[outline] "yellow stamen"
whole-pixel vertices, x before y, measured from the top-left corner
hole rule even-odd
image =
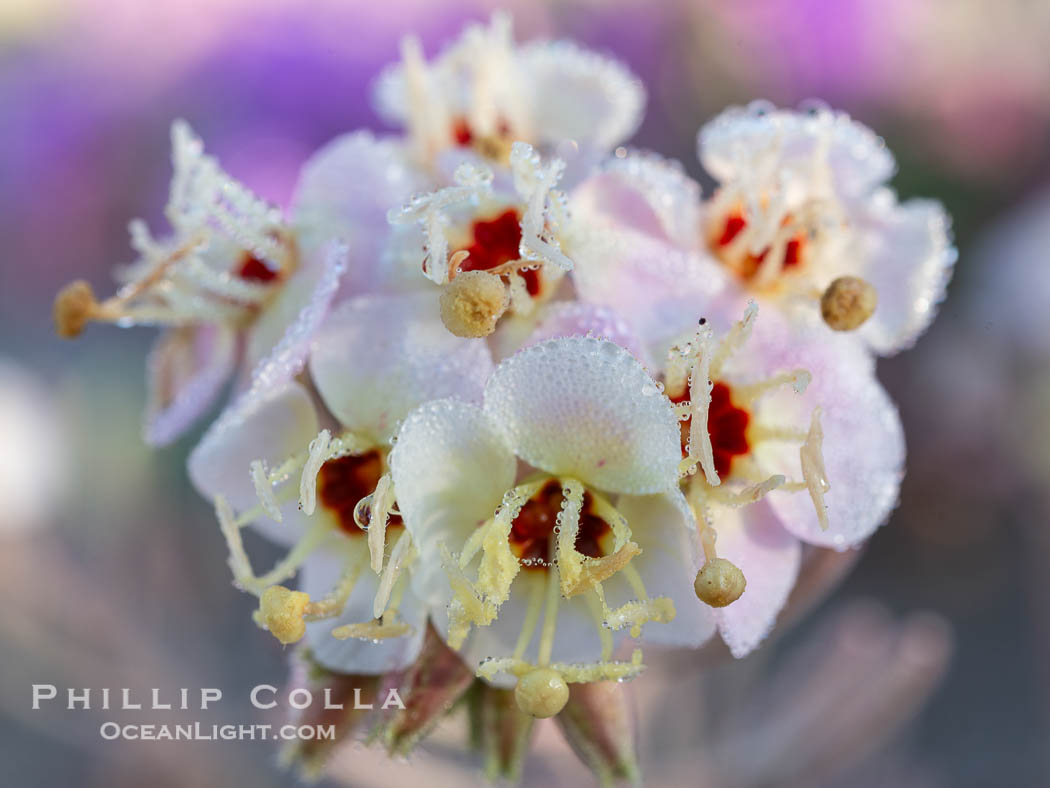
[[[263,625],[284,645],[299,641],[305,634],[304,616],[310,600],[309,595],[303,592],[292,591],[282,586],[275,585],[263,590],[258,611],[258,621]]]
[[[803,479],[814,505],[821,528],[826,531],[830,527],[824,498],[825,493],[831,489],[827,481],[822,452],[823,433],[820,421],[820,407],[813,410],[810,428],[805,441],[800,448],[800,460]]]
[[[712,607],[722,608],[737,600],[745,590],[746,580],[742,572],[735,564],[724,558],[709,558],[696,576],[694,583],[694,590],[699,599]]]
[[[515,688],[515,699],[519,708],[525,713],[537,718],[547,718],[555,716],[564,708],[569,698],[568,684],[560,673],[550,668],[539,668],[526,674],[519,679]]]

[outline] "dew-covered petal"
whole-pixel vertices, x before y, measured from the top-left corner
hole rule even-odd
[[[728,559],[743,572],[747,585],[741,597],[725,607],[714,610],[720,634],[734,656],[740,659],[755,649],[770,632],[796,580],[801,558],[801,546],[797,539],[784,529],[768,504],[764,500],[742,508],[712,507],[712,518],[718,534],[716,549],[719,557]]]
[[[478,406],[455,400],[448,399],[427,403],[411,413],[402,425],[389,461],[399,511],[421,557],[413,572],[414,587],[428,602],[448,592],[448,580],[441,566],[440,544],[444,542],[450,551],[457,552],[477,526],[493,516],[504,495],[514,484],[517,463],[515,457]]]
[[[342,285],[342,292],[352,294],[398,291],[404,283],[388,266],[378,265],[391,232],[387,219],[387,211],[406,202],[411,195],[428,188],[422,172],[413,167],[401,142],[392,138],[377,138],[364,130],[337,137],[322,148],[304,166],[291,206],[291,214],[300,253],[308,259],[320,254],[328,240],[337,237],[346,241],[349,248],[348,266]]]
[[[387,442],[407,414],[426,401],[450,397],[480,402],[483,387],[494,366],[484,340],[457,338],[444,328],[433,293],[394,296],[365,296],[343,304],[330,314],[312,342],[310,372],[326,405],[347,429],[381,442]]]
[[[754,380],[798,368],[808,369],[813,378],[803,395],[786,386],[763,398],[755,410],[755,419],[765,425],[808,431],[814,408],[820,407],[823,432],[823,457],[830,489],[824,496],[830,528],[822,531],[811,498],[804,492],[772,491],[767,498],[787,529],[806,543],[843,549],[864,541],[888,516],[897,501],[905,452],[903,433],[897,411],[875,376],[873,363],[856,337],[831,332],[821,325],[809,327],[797,323],[787,324],[768,308],[758,316],[752,337],[727,367],[733,380]],[[781,473],[795,481],[802,480],[798,441],[760,441],[754,451],[764,473]]]
[[[330,634],[335,627],[373,621],[373,603],[380,578],[366,567],[360,574],[340,617],[307,623],[306,641],[318,663],[329,669],[345,673],[373,675],[407,667],[419,654],[426,625],[426,610],[410,589],[406,589],[397,610],[397,619],[413,628],[412,634],[373,641],[357,638],[337,639]],[[347,537],[335,533],[331,546],[313,553],[302,566],[300,590],[307,592],[313,601],[319,601],[327,595],[341,579],[346,565],[344,556],[349,552],[357,552],[356,559],[367,563],[367,548],[364,537],[350,537],[361,544],[346,545]]]
[[[648,358],[641,342],[625,319],[609,308],[577,301],[552,302],[544,311],[543,317],[534,330],[523,343],[522,347],[532,346],[549,339],[572,336],[593,336],[611,341],[627,350],[639,360],[645,362]]]
[[[251,387],[272,386],[291,379],[303,369],[312,337],[322,322],[335,298],[342,277],[346,269],[347,248],[341,241],[333,240],[327,244],[315,264],[304,265],[292,275],[258,317],[249,332],[246,347],[246,364],[251,370]]]
[[[526,569],[518,573],[511,586],[509,598],[500,606],[496,620],[489,625],[473,629],[460,653],[466,663],[474,668],[490,657],[508,657],[513,654],[522,631],[530,601],[544,592],[548,575],[547,571]],[[586,600],[586,595],[582,594],[569,599],[559,598],[551,661],[565,663],[593,663],[602,659],[602,641],[599,633],[600,621]],[[523,655],[527,661],[536,664],[543,623],[542,615]],[[439,606],[433,613],[435,625],[442,636],[447,637],[447,616],[444,606]],[[513,687],[517,680],[505,673],[497,673],[491,683],[501,687]],[[613,633],[614,647],[625,638],[626,631]]]
[[[643,643],[695,648],[708,640],[715,631],[715,617],[711,608],[699,601],[694,590],[694,581],[699,567],[696,528],[692,518],[670,493],[647,496],[621,496],[616,505],[619,512],[627,519],[633,539],[643,551],[632,562],[642,579],[650,597],[666,596],[673,601],[676,612],[675,619],[669,623],[649,623],[643,628]],[[614,598],[614,589],[609,588],[610,606]],[[616,591],[622,594],[624,590],[622,579]]]
[[[875,287],[879,299],[875,313],[858,332],[879,354],[890,354],[910,346],[931,322],[943,298],[957,253],[951,242],[950,220],[940,203],[930,200],[911,200],[898,204],[892,191],[882,190],[873,201],[861,218],[858,258],[865,261],[865,270],[860,274]]]
[[[486,414],[518,456],[536,467],[556,475],[573,477],[603,491],[643,494],[667,491],[677,483],[677,467],[681,458],[679,422],[671,406],[641,364],[624,349],[609,341],[583,337],[557,338],[525,349],[501,363],[488,381],[483,401]]]
[[[724,268],[704,253],[679,249],[649,234],[600,221],[573,223],[568,251],[575,262],[573,277],[579,300],[609,307],[619,314],[627,316],[648,350],[658,358],[673,341],[697,323],[731,284]]]
[[[171,329],[160,335],[151,352],[147,365],[147,382],[148,390],[144,432],[147,443],[158,446],[166,445],[176,440],[210,408],[232,373],[236,362],[237,341],[234,332],[225,326],[205,324],[198,326]]]
[[[700,185],[687,175],[679,162],[661,157],[655,153],[640,151],[628,151],[623,155],[611,156],[602,166],[602,170],[581,183],[571,194],[572,215],[582,221],[593,221],[600,216],[613,225],[625,226],[661,239],[682,249],[696,249],[700,241]]]
[[[698,135],[699,158],[706,170],[721,183],[749,177],[760,160],[787,172],[805,164],[821,146],[825,146],[836,190],[843,196],[860,194],[888,180],[895,170],[895,161],[881,137],[862,124],[853,120],[845,113],[818,106],[811,110],[780,110],[765,102],[755,102],[748,106],[729,108],[701,128]]]
[[[255,489],[250,476],[249,467],[254,460],[262,460],[271,467],[304,450],[318,432],[318,418],[306,390],[296,382],[286,382],[281,386],[261,391],[251,398],[243,401],[239,410],[214,424],[191,453],[188,462],[189,475],[197,490],[209,500],[219,494],[223,495],[235,510],[247,509],[257,505]]]
[[[642,120],[645,103],[645,91],[639,79],[619,62],[583,49],[569,41],[535,41],[522,46],[518,56],[520,72],[526,77],[528,94],[532,107],[531,127],[540,143],[556,143],[562,140],[573,140],[585,146],[609,149],[633,135]]]

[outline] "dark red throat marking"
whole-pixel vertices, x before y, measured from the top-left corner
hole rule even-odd
[[[737,406],[732,401],[730,388],[726,383],[715,382],[712,389],[708,417],[708,429],[711,439],[715,469],[721,480],[729,476],[734,458],[749,453],[750,449],[747,438],[747,428],[751,417],[748,411]],[[681,439],[683,456],[686,456],[686,443],[688,442],[691,418],[681,422]],[[675,403],[683,402],[689,399],[687,389],[683,394],[670,399]]]
[[[249,281],[264,283],[269,282],[277,278],[278,273],[270,268],[263,262],[251,254],[245,251],[242,262],[236,271],[236,275],[240,278]]]
[[[318,474],[317,487],[319,500],[337,519],[342,530],[349,535],[359,535],[364,533],[354,520],[354,510],[358,502],[373,492],[383,472],[383,459],[378,449],[359,455],[351,455],[329,460],[323,464]],[[400,526],[402,522],[399,515],[390,515],[387,527]]]
[[[746,227],[748,223],[741,211],[735,210],[728,215],[722,233],[715,242],[718,247],[723,248],[729,245]],[[801,262],[802,246],[805,240],[805,234],[800,232],[785,245],[783,264],[785,269],[797,266]],[[770,251],[767,247],[757,255],[747,254],[744,259],[744,263],[741,269],[741,273],[746,280],[754,276]],[[791,215],[785,217],[784,222],[791,222]]]
[[[509,539],[511,548],[525,569],[545,569],[551,555],[550,549],[558,514],[562,509],[563,496],[561,483],[553,479],[545,484],[523,507],[513,522]],[[594,499],[590,492],[585,491],[578,533],[575,544],[576,550],[586,556],[597,557],[603,556],[602,538],[611,532],[611,527],[601,518],[593,513]]]
[[[489,270],[520,258],[519,247],[521,239],[520,214],[515,209],[509,209],[493,218],[475,220],[472,225],[472,243],[464,248],[470,255],[460,267],[461,271]],[[541,284],[538,271],[522,271],[528,293],[532,296],[539,295]]]

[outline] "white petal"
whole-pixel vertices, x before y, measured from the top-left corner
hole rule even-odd
[[[326,405],[347,429],[373,438],[377,442],[387,442],[408,413],[426,401],[451,397],[478,402],[493,366],[485,341],[455,337],[443,327],[433,293],[415,295],[362,297],[343,304],[329,316],[313,341],[310,362],[311,374]]]
[[[755,102],[748,107],[731,107],[700,129],[698,137],[699,158],[709,173],[721,183],[747,177],[757,158],[776,156],[781,170],[807,161],[821,145],[827,144],[828,159],[838,192],[843,195],[860,194],[889,179],[895,170],[895,161],[882,139],[864,125],[850,119],[847,114],[822,108],[811,111],[778,110],[765,102]]]
[[[548,572],[539,570],[522,570],[512,582],[509,598],[500,607],[498,617],[491,625],[473,629],[460,653],[466,663],[475,669],[486,658],[512,656],[523,626],[530,599],[536,594],[543,592]],[[598,632],[599,624],[582,594],[567,600],[560,597],[551,657],[551,661],[567,663],[598,662],[602,656],[602,642]],[[524,659],[536,664],[543,619],[541,614],[536,630],[524,654]],[[447,618],[444,607],[437,607],[433,614],[435,625],[444,638],[447,634]],[[493,683],[497,686],[512,688],[517,680],[504,673],[495,675]],[[614,646],[625,638],[625,631],[613,633]]]
[[[591,338],[571,337],[550,340],[526,349],[502,362],[489,380],[484,397],[485,412],[518,456],[536,467],[554,474],[570,476],[604,491],[644,494],[668,490],[677,483],[677,466],[681,458],[679,423],[668,400],[662,395],[645,369],[626,350],[611,342]]]
[[[324,253],[311,264],[305,264],[292,275],[258,317],[249,332],[246,350],[246,363],[252,371],[251,376],[252,385],[272,385],[292,378],[302,370],[312,336],[319,326],[333,301],[346,268],[347,247],[341,241],[332,241],[325,245]]]
[[[334,237],[345,239],[349,248],[349,260],[342,286],[344,293],[358,294],[397,289],[397,281],[388,268],[378,264],[391,231],[386,218],[388,209],[402,204],[413,194],[428,188],[425,177],[412,166],[401,143],[393,138],[376,138],[368,132],[360,131],[338,137],[319,150],[305,165],[292,201],[291,214],[301,255],[309,258],[321,253],[325,244]]]
[[[650,623],[643,627],[643,643],[696,648],[709,639],[715,630],[715,617],[711,608],[699,601],[694,590],[694,581],[701,562],[696,557],[696,526],[669,494],[648,496],[621,496],[616,505],[618,510],[627,520],[634,539],[643,552],[631,562],[643,580],[650,597],[667,596],[675,604],[676,618],[670,623]],[[611,587],[608,592],[610,607],[615,603]],[[621,581],[620,595],[624,591]]]
[[[700,185],[687,175],[679,162],[661,157],[653,152],[629,151],[624,154],[611,157],[603,164],[603,171],[583,182],[572,194],[573,216],[592,217],[598,214],[613,222],[656,236],[683,249],[696,249],[701,239],[700,214]]]
[[[598,221],[584,223],[573,221],[571,246],[566,249],[576,263],[573,277],[579,300],[609,307],[628,318],[650,352],[660,359],[672,341],[696,325],[730,284],[725,269],[705,254],[679,249],[649,234]]]
[[[610,149],[631,136],[640,124],[645,106],[645,91],[637,77],[619,62],[580,48],[568,41],[533,42],[521,47],[519,54],[520,71],[527,76],[532,107],[531,125],[539,141],[556,143],[562,140],[574,140],[582,145]]]
[[[492,517],[506,491],[513,487],[517,460],[477,406],[453,400],[441,400],[424,405],[408,416],[401,427],[389,459],[398,508],[420,554],[420,559],[413,573],[414,586],[426,600],[448,594],[448,580],[441,566],[440,542],[445,542],[451,551],[457,552],[476,527]]]
[[[398,607],[398,619],[414,628],[410,635],[373,641],[356,638],[341,640],[332,637],[331,632],[335,627],[371,621],[373,617],[373,602],[378,584],[378,576],[366,568],[361,573],[341,615],[337,618],[308,623],[306,640],[318,662],[329,669],[345,673],[372,675],[406,667],[418,656],[426,626],[426,611],[420,601],[407,588]],[[340,556],[331,551],[321,550],[311,555],[302,568],[300,590],[309,593],[313,601],[318,601],[331,591],[341,578],[344,566]],[[353,547],[362,550],[361,560],[367,561],[365,538],[350,537],[361,543]],[[341,541],[347,537],[336,535]]]
[[[890,354],[910,346],[931,322],[942,299],[958,253],[951,244],[950,220],[939,202],[913,199],[899,205],[891,191],[883,190],[873,201],[861,219],[859,258],[865,260],[866,267],[860,274],[875,287],[878,299],[876,312],[858,332],[880,354]]]
[[[718,555],[733,562],[744,574],[747,586],[741,597],[727,606],[714,611],[721,636],[735,657],[742,658],[756,648],[771,630],[795,583],[801,559],[801,546],[797,539],[782,528],[768,505],[763,500],[742,508],[712,507],[713,520],[718,533],[716,548]]]
[[[775,490],[767,498],[789,531],[807,543],[844,549],[865,540],[888,516],[897,500],[904,458],[904,440],[898,412],[875,377],[873,363],[855,338],[830,332],[819,326],[808,329],[797,324],[788,327],[767,310],[757,319],[752,337],[731,364],[746,380],[804,367],[812,374],[812,381],[801,396],[787,386],[766,397],[759,404],[755,418],[762,423],[806,431],[814,407],[822,408],[823,452],[830,490],[825,497],[830,528],[822,531],[809,495]],[[756,447],[756,455],[765,473],[782,473],[794,480],[802,480],[797,442],[763,442]]]
[[[145,424],[145,439],[150,445],[164,446],[177,439],[212,406],[235,366],[237,345],[235,333],[224,326],[205,324],[199,326],[170,330],[161,334],[152,351],[147,365],[148,403]]]
[[[198,491],[209,500],[221,493],[235,509],[246,509],[257,505],[256,495],[249,471],[250,462],[261,459],[272,467],[291,456],[304,450],[318,432],[318,420],[306,389],[294,382],[288,382],[282,386],[263,391],[249,400],[244,401],[239,411],[212,426],[192,452],[188,462],[189,475]]]
[[[576,301],[553,302],[543,311],[543,318],[521,346],[526,347],[554,338],[572,336],[592,336],[609,340],[626,349],[639,360],[644,362],[648,360],[644,347],[626,320],[609,308]]]

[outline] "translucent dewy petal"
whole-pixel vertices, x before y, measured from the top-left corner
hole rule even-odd
[[[419,551],[420,559],[413,571],[414,588],[428,601],[449,596],[448,579],[441,565],[440,544],[446,544],[449,549],[458,549],[478,526],[491,518],[506,491],[513,486],[517,462],[513,453],[477,406],[453,400],[439,400],[419,407],[404,420],[389,460],[399,511]]]
[[[484,341],[459,338],[445,330],[438,313],[437,299],[430,293],[412,295],[363,297],[344,304],[331,314],[313,341],[310,363],[311,374],[326,405],[347,429],[370,436],[378,442],[387,442],[407,414],[425,401],[454,397],[467,401],[480,401],[484,384],[494,367]]]
[[[700,185],[687,175],[679,162],[661,157],[655,153],[629,150],[619,151],[604,163],[601,171],[580,184],[572,193],[573,214],[590,219],[601,217],[613,223],[624,225],[664,240],[682,249],[695,249],[700,241]]]
[[[621,496],[617,503],[617,509],[627,520],[634,539],[643,551],[632,563],[651,597],[666,596],[673,602],[676,615],[673,622],[645,627],[643,634],[643,643],[695,648],[706,642],[715,632],[715,617],[711,608],[700,602],[694,591],[693,584],[700,562],[696,545],[696,526],[687,512],[675,502],[670,494],[646,496]],[[608,593],[610,607],[617,601],[611,588]]]
[[[577,301],[560,301],[549,304],[542,314],[542,318],[534,330],[525,340],[522,346],[527,347],[554,338],[574,336],[591,336],[611,341],[627,350],[639,360],[645,361],[647,357],[642,343],[626,320],[619,314],[609,308]]]
[[[525,627],[530,606],[537,597],[542,600],[548,580],[548,572],[521,571],[513,582],[508,599],[500,606],[498,616],[491,624],[474,629],[460,652],[466,663],[475,669],[492,657],[514,654]],[[623,639],[625,632],[610,633],[602,624],[593,594],[582,594],[569,599],[559,599],[553,633],[550,661],[554,663],[589,664],[598,662],[605,656],[606,638],[611,638],[614,645]],[[532,664],[538,664],[542,629],[542,623],[534,629],[520,656]],[[507,688],[515,686],[516,678],[501,671],[493,676],[490,683]],[[434,612],[436,626],[443,633],[447,632],[447,618],[443,610]]]
[[[633,135],[641,121],[645,103],[645,92],[639,80],[621,64],[614,60],[580,48],[570,41],[544,42],[537,41],[523,46],[519,55],[522,71],[529,80],[528,93],[532,102],[531,121],[539,142],[554,143],[572,139],[581,145],[609,149]]]
[[[950,220],[940,203],[930,200],[914,200],[898,203],[894,194],[888,190],[879,193],[865,213],[860,244],[867,264],[862,276],[877,290],[878,302],[874,315],[858,331],[879,354],[889,354],[910,346],[929,325],[943,299],[957,253],[951,242]]]
[[[311,337],[320,325],[335,297],[342,277],[346,270],[347,246],[340,240],[330,240],[316,257],[295,272],[253,324],[246,343],[245,360],[252,372],[253,383],[269,385],[294,377],[304,366]]]
[[[824,496],[830,528],[823,530],[808,495],[777,489],[767,497],[786,529],[808,543],[842,549],[860,543],[885,521],[898,498],[905,449],[899,414],[875,376],[873,362],[859,351],[854,337],[831,334],[817,327],[786,332],[776,316],[766,313],[757,322],[746,352],[738,353],[727,367],[746,376],[767,377],[787,368],[803,368],[812,374],[811,382],[802,395],[786,387],[770,393],[760,402],[755,416],[761,423],[790,426],[804,433],[808,430],[814,408],[820,407],[823,432],[823,456],[830,488]],[[761,441],[754,450],[760,466],[769,473],[779,473],[798,481],[802,476],[798,442]]]
[[[718,529],[716,547],[718,556],[729,560],[741,570],[746,580],[746,587],[740,598],[726,606],[713,611],[720,634],[734,656],[740,658],[753,651],[769,633],[795,582],[801,558],[801,546],[796,538],[785,530],[765,500],[737,509],[715,506],[711,512]]]
[[[678,420],[670,404],[645,369],[626,350],[611,342],[592,338],[570,337],[550,340],[526,349],[499,364],[486,386],[484,407],[486,414],[518,456],[538,468],[557,475],[572,477],[604,491],[643,494],[669,490],[676,482],[680,452]]]
[[[411,165],[401,144],[393,139],[377,138],[367,132],[354,132],[334,139],[314,154],[304,167],[290,209],[300,252],[306,260],[320,253],[332,237],[344,238],[349,248],[348,266],[342,284],[344,292],[355,294],[401,290],[418,284],[418,269],[411,278],[398,276],[403,273],[397,268],[380,264],[391,230],[386,220],[386,212],[390,207],[403,204],[413,194],[427,188],[426,180],[420,171]]]
[[[659,358],[672,341],[710,313],[713,304],[727,287],[728,280],[723,269],[707,255],[678,248],[651,234],[625,228],[604,220],[584,222],[575,219],[571,225],[571,241],[566,244],[576,264],[573,276],[579,300],[605,306],[628,317],[649,351]]]
[[[206,325],[169,329],[158,338],[147,362],[148,403],[145,419],[145,438],[148,443],[159,446],[169,444],[179,437],[210,408],[232,373],[236,362],[237,341],[233,332],[223,325]]]
[[[857,195],[889,179],[895,171],[895,161],[883,140],[867,127],[849,118],[848,114],[817,106],[810,110],[780,110],[763,101],[757,101],[745,107],[731,107],[700,129],[698,136],[699,157],[706,170],[722,183],[738,178],[754,177],[754,173],[748,172],[756,156],[774,152],[781,167],[811,159],[820,148],[826,150],[837,186],[847,194]]]
[[[337,639],[331,632],[338,627],[372,621],[373,615],[373,601],[380,578],[367,568],[367,554],[360,549],[358,574],[352,592],[338,617],[307,623],[306,640],[319,664],[333,670],[366,674],[377,674],[406,667],[414,661],[420,650],[426,625],[426,611],[419,599],[407,588],[399,596],[396,614],[397,620],[411,627],[411,633],[404,636],[378,639],[354,638]],[[323,599],[339,582],[348,565],[341,552],[343,537],[336,535],[329,547],[313,553],[303,564],[300,587],[314,600]],[[360,547],[354,543],[352,550]],[[352,537],[357,542],[361,537]]]
[[[319,431],[317,417],[307,391],[294,381],[275,388],[260,390],[258,394],[243,402],[241,408],[224,421],[213,425],[192,452],[188,462],[189,475],[198,491],[209,500],[220,493],[237,509],[249,509],[257,504],[256,492],[249,471],[252,461],[259,460],[274,465],[303,450]]]

